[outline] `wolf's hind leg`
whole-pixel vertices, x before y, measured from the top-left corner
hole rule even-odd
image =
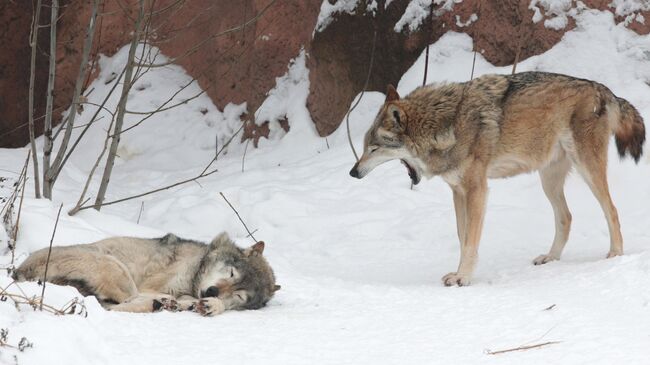
[[[95,295],[101,303],[120,303],[137,294],[137,288],[126,267],[119,261],[112,256],[104,254],[94,250],[71,247],[53,248],[48,266],[47,281],[58,285],[68,285],[76,287],[83,295]],[[34,281],[43,279],[47,260],[47,249],[34,252],[16,271],[16,277],[19,281],[24,280],[30,280]]]
[[[539,171],[543,189],[553,208],[555,223],[555,236],[552,245],[548,254],[538,256],[532,261],[536,265],[540,265],[552,261],[560,259],[561,255],[569,236],[572,217],[567,205],[564,193],[564,186],[566,178],[571,168],[571,162],[566,156],[558,160],[554,161],[546,167]]]
[[[608,224],[608,228],[610,236],[610,248],[607,258],[618,256],[623,254],[623,241],[620,229],[620,224],[617,210],[612,201],[608,187],[607,174],[607,153],[609,138],[609,130],[601,131],[603,133],[597,133],[604,128],[608,128],[606,121],[601,118],[592,122],[596,127],[589,133],[584,133],[575,137],[577,157],[577,168],[601,206]]]

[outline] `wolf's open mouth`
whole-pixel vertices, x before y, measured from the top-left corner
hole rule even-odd
[[[408,174],[413,184],[413,185],[417,185],[420,181],[420,177],[416,169],[411,166],[406,160],[402,159],[401,158],[401,163],[407,168]]]

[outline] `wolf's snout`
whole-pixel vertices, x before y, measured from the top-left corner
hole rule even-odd
[[[358,179],[361,178],[361,177],[358,170],[358,163],[353,166],[349,173],[351,177],[358,178]]]
[[[206,290],[201,293],[201,297],[203,298],[210,297],[218,297],[219,293],[219,288],[215,286],[211,286]]]

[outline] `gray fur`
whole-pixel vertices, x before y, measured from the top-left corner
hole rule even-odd
[[[269,301],[279,286],[275,285],[275,278],[272,270],[262,254],[264,246],[263,242],[246,249],[238,248],[226,233],[221,233],[209,245],[168,234],[160,238],[148,239],[124,237],[110,238],[93,243],[52,248],[47,281],[57,284],[75,286],[83,295],[95,295],[105,308],[118,311],[137,312],[150,312],[160,308],[174,310],[193,310],[205,315],[215,315],[227,309],[239,310],[261,308]],[[16,280],[42,280],[49,249],[42,249],[31,254],[13,274]],[[218,290],[217,297],[201,297],[209,290]]]

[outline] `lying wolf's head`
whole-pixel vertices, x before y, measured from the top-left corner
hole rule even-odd
[[[200,298],[211,297],[217,297],[223,301],[227,309],[241,310],[246,309],[257,309],[263,307],[281,286],[275,284],[275,278],[271,268],[263,256],[264,242],[261,241],[246,249],[242,249],[235,245],[226,233],[222,233],[210,243],[208,252],[203,259],[195,279],[196,296]]]
[[[448,127],[450,115],[453,111],[452,105],[457,105],[453,97],[454,91],[444,86],[440,88],[432,88],[428,87],[417,89],[405,99],[401,99],[398,93],[392,85],[388,85],[386,99],[371,127],[365,135],[363,155],[350,171],[350,176],[361,179],[379,165],[388,161],[398,159],[405,165],[411,180],[414,185],[419,183],[423,175],[429,177],[438,172],[431,169],[431,159],[449,150],[456,142],[453,128]]]

